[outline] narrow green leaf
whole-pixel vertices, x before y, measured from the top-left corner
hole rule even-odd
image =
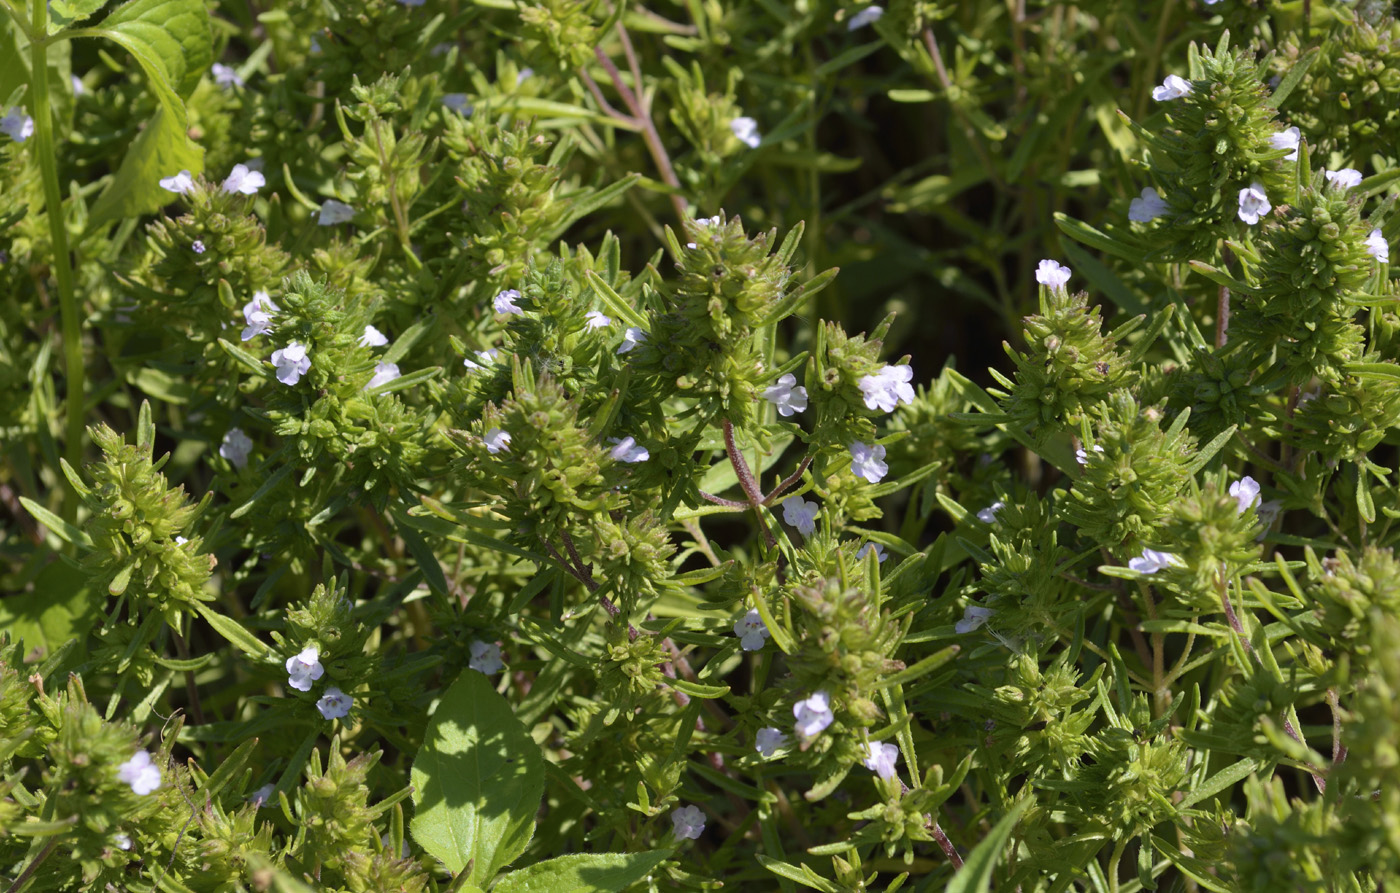
[[[1273,92],[1264,102],[1265,106],[1278,109],[1302,80],[1319,54],[1319,49],[1314,47],[1289,65],[1287,72]]]
[[[509,703],[495,691],[486,675],[468,669],[448,688],[430,719],[423,745],[412,763],[411,778],[416,814],[411,823],[411,833],[418,843],[455,873],[463,872],[470,863],[467,881],[483,885],[523,851],[533,833],[544,782],[541,752],[512,711]]]
[[[267,659],[270,648],[259,640],[234,619],[226,617],[203,603],[195,602],[194,606],[198,613],[225,639],[245,653],[258,660]]]
[[[33,517],[61,539],[70,544],[89,549],[93,546],[91,539],[85,532],[61,518],[27,497],[20,496],[19,501]]]
[[[676,689],[694,697],[705,699],[713,699],[721,697],[728,693],[731,688],[727,685],[705,685],[688,681],[683,679],[674,679],[669,682]]]
[[[879,687],[886,688],[911,683],[944,665],[953,659],[960,651],[960,646],[954,645],[943,649],[892,675],[879,681]]]
[[[422,572],[426,581],[433,590],[445,596],[448,592],[448,585],[440,564],[432,550],[419,531],[412,526],[401,512],[395,510],[393,514],[397,523],[397,531]]]
[[[1258,763],[1251,759],[1245,758],[1227,767],[1185,794],[1177,807],[1182,810],[1213,796],[1241,782],[1258,768]]]
[[[993,869],[1000,860],[1012,833],[1021,815],[1031,804],[1031,799],[1027,798],[1019,801],[978,844],[967,858],[962,867],[945,889],[945,893],[986,893],[990,888]]]
[[[1061,212],[1055,212],[1054,219],[1056,226],[1067,236],[1081,243],[1126,260],[1140,261],[1140,253],[1114,238],[1087,224],[1069,217]]]
[[[654,850],[641,853],[607,853],[567,855],[548,860],[511,872],[492,888],[494,893],[620,893],[629,886],[643,879],[671,854],[666,850]]]

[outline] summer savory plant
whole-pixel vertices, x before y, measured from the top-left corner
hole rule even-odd
[[[1377,0],[1019,3],[522,0],[0,1],[0,884],[7,893],[50,891],[928,891],[1372,891],[1400,886],[1400,471],[1400,289],[1389,265],[1400,171],[1400,22]]]

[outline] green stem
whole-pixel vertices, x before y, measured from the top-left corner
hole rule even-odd
[[[31,83],[36,145],[35,157],[41,173],[49,231],[53,245],[53,262],[60,300],[63,348],[65,360],[66,416],[65,458],[75,468],[81,465],[82,456],[84,381],[80,308],[75,293],[62,200],[58,175],[53,123],[51,115],[47,63],[47,3],[42,0],[32,0]],[[65,502],[64,518],[71,521],[77,517],[77,494],[72,492]]]

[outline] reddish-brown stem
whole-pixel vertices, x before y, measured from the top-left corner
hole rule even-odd
[[[1326,694],[1327,701],[1331,710],[1333,719],[1333,764],[1337,765],[1345,761],[1348,751],[1341,741],[1341,715],[1338,695],[1335,689],[1329,688]]]
[[[1285,732],[1298,743],[1307,745],[1305,741],[1289,719],[1286,714],[1282,716],[1282,722]],[[1326,780],[1317,767],[1309,765],[1309,772],[1319,793],[1325,793],[1326,787]]]
[[[811,462],[811,456],[805,456],[800,464],[798,469],[790,476],[779,483],[765,498],[763,502],[764,505],[771,505],[774,499],[775,499],[799,481],[802,475],[809,466]]]
[[[756,507],[763,504],[763,495],[749,468],[746,460],[736,445],[732,423],[726,419],[721,423],[728,456],[734,469],[740,485],[749,501],[749,505]]]
[[[935,839],[944,853],[956,870],[961,870],[963,866],[963,860],[950,840],[942,829],[937,820],[933,819],[931,823],[931,829]]]
[[[1233,630],[1240,636],[1246,650],[1253,657],[1253,648],[1236,614],[1228,592],[1228,582],[1223,569],[1218,576],[1219,582],[1218,587],[1221,600],[1228,622]]]
[[[698,491],[703,498],[712,503],[726,507],[742,510],[746,510],[751,506],[747,503],[720,497],[711,494],[704,491]]]
[[[1230,314],[1230,293],[1228,287],[1220,286],[1218,295],[1217,320],[1215,338],[1215,345],[1217,349],[1224,347],[1227,340],[1227,333]]]

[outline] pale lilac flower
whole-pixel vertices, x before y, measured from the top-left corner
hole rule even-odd
[[[294,689],[305,692],[310,690],[313,682],[321,678],[324,674],[324,669],[319,660],[319,649],[313,645],[305,648],[298,654],[288,658],[284,664],[289,675],[288,684]]]
[[[352,220],[356,212],[352,206],[333,199],[325,199],[317,214],[318,226],[329,226]]]
[[[211,71],[217,85],[224,88],[244,86],[244,79],[238,75],[236,70],[231,67],[215,62],[211,67]]]
[[[373,376],[363,389],[371,390],[398,379],[402,376],[396,363],[381,362],[376,364]]]
[[[1282,508],[1282,503],[1277,500],[1270,500],[1262,503],[1257,507],[1256,512],[1261,524],[1265,528],[1271,528],[1281,512]],[[1261,532],[1258,538],[1261,540],[1265,533]]]
[[[249,800],[254,803],[255,808],[262,808],[267,805],[273,798],[276,792],[274,783],[269,782],[254,791]]]
[[[587,312],[585,319],[587,329],[594,330],[607,327],[612,324],[612,319],[599,311],[595,310]]]
[[[224,192],[248,195],[255,195],[266,183],[264,175],[258,171],[250,169],[246,164],[236,164],[221,187]]]
[[[992,504],[978,511],[976,516],[978,520],[985,524],[991,525],[995,520],[997,512],[1004,507],[1004,503],[1000,501],[994,501]]]
[[[1325,177],[1329,184],[1341,189],[1350,189],[1360,185],[1362,181],[1362,175],[1360,171],[1348,167],[1337,171],[1324,170]]]
[[[1297,161],[1301,134],[1298,127],[1292,126],[1283,131],[1273,134],[1270,138],[1270,143],[1273,149],[1288,149],[1291,153],[1284,156],[1284,160]]]
[[[863,376],[858,383],[867,409],[889,412],[893,411],[899,403],[912,403],[915,397],[914,389],[910,383],[913,375],[912,368],[905,365],[894,366],[886,365],[873,374]]]
[[[611,458],[615,461],[627,463],[639,463],[649,460],[649,452],[645,447],[637,445],[633,437],[628,436],[621,439],[609,438],[609,442],[615,444],[610,453]]]
[[[634,327],[628,327],[625,331],[622,343],[618,348],[616,354],[624,354],[629,352],[639,344],[647,341],[647,334],[642,329]]]
[[[265,291],[256,291],[251,301],[244,305],[243,310],[246,325],[241,334],[241,341],[247,341],[256,336],[272,332],[272,316],[281,309],[273,302]]]
[[[398,2],[407,7],[420,7],[425,5],[426,0],[398,0]]]
[[[163,189],[178,194],[186,194],[193,186],[193,180],[189,170],[181,170],[177,174],[158,180],[159,184]]]
[[[481,351],[477,351],[475,355],[476,359],[468,358],[464,358],[463,364],[468,370],[473,372],[484,370],[487,365],[495,363],[499,357],[499,350],[493,348]]]
[[[1051,259],[1042,259],[1037,268],[1035,276],[1038,283],[1054,291],[1063,291],[1071,275],[1071,269]]]
[[[363,347],[379,347],[388,344],[388,338],[373,325],[366,325],[362,335],[358,341],[359,345]]]
[[[504,315],[523,315],[524,311],[516,305],[515,301],[521,297],[521,293],[514,289],[508,289],[498,294],[493,300],[493,306],[496,313]]]
[[[693,805],[676,809],[671,815],[675,835],[679,840],[699,838],[705,826],[705,817],[701,810]]]
[[[884,13],[884,9],[877,5],[872,5],[861,10],[850,18],[847,25],[848,31],[853,31],[871,24],[880,19]]]
[[[509,444],[511,440],[510,434],[498,428],[493,428],[486,432],[483,440],[489,453],[493,454],[497,454],[503,451],[509,452]]]
[[[1176,75],[1167,75],[1161,86],[1152,89],[1152,98],[1159,102],[1177,99],[1189,94],[1192,90],[1190,82]]]
[[[469,667],[486,675],[493,675],[505,668],[499,646],[495,643],[475,640],[469,646],[471,657],[469,661]]]
[[[1169,206],[1163,197],[1154,189],[1150,187],[1143,187],[1139,197],[1132,199],[1129,206],[1128,219],[1134,222],[1149,222],[1168,212]]]
[[[1231,483],[1228,490],[1229,495],[1237,500],[1239,514],[1243,514],[1252,506],[1259,502],[1260,494],[1260,485],[1250,476],[1245,476],[1241,480]]]
[[[129,785],[134,793],[141,796],[148,795],[161,786],[161,773],[159,767],[154,764],[149,753],[144,749],[136,752],[133,757],[119,766],[117,774],[119,780]]]
[[[1369,234],[1364,241],[1365,248],[1368,253],[1382,263],[1388,263],[1389,257],[1389,251],[1388,244],[1381,229],[1375,227]]]
[[[70,74],[70,83],[74,97],[80,97],[88,92],[81,78],[74,74]]]
[[[250,438],[239,427],[234,427],[227,432],[219,449],[219,455],[227,460],[237,469],[245,468],[250,453],[254,445]]]
[[[24,114],[19,108],[13,108],[0,119],[0,132],[7,134],[13,141],[21,143],[27,140],[34,132],[34,118]]]
[[[300,377],[308,371],[312,364],[307,354],[307,348],[299,342],[293,341],[283,348],[273,352],[271,360],[275,367],[278,380],[285,385],[292,386],[298,383]]]
[[[194,240],[190,248],[197,254],[203,254],[206,250],[204,243],[200,240]]]
[[[133,842],[131,838],[128,834],[118,832],[113,837],[113,842],[116,847],[124,851],[132,850]]]
[[[750,148],[757,148],[762,140],[758,130],[757,123],[752,117],[739,117],[730,121],[729,127],[735,137]]]
[[[963,618],[955,624],[955,632],[961,635],[974,631],[987,622],[994,613],[992,609],[974,605],[967,605],[964,610]]]
[[[331,686],[326,689],[325,693],[316,703],[317,708],[325,720],[332,720],[346,717],[350,711],[353,701],[351,697],[345,694],[337,687]]]
[[[1183,563],[1179,557],[1173,554],[1146,548],[1144,548],[1142,555],[1131,559],[1128,564],[1130,570],[1145,574],[1153,574],[1160,570],[1170,567],[1183,565]]]
[[[1240,189],[1238,203],[1238,218],[1247,224],[1254,225],[1258,223],[1260,217],[1268,213],[1272,207],[1262,184],[1255,180],[1248,189]]]
[[[857,440],[850,445],[849,450],[852,459],[851,470],[856,477],[862,478],[871,483],[877,483],[888,473],[888,465],[883,461],[886,454],[886,448],[882,445],[869,446]]]
[[[470,104],[467,93],[446,93],[441,100],[443,105],[452,111],[464,116],[470,116],[474,107]]]
[[[775,405],[780,416],[786,417],[805,410],[808,404],[808,394],[806,388],[796,385],[796,379],[793,374],[789,373],[781,376],[776,383],[763,391],[763,396],[766,400]]]
[[[1088,460],[1088,453],[1084,448],[1076,449],[1076,461],[1082,466],[1087,464]],[[1093,452],[1103,454],[1104,451],[1101,445],[1093,445],[1091,448]]]
[[[809,501],[799,496],[786,499],[782,502],[784,521],[788,524],[795,527],[805,536],[811,536],[816,530],[816,519],[819,513],[819,505],[814,501]]]
[[[830,695],[825,691],[819,691],[794,705],[795,730],[802,738],[812,738],[819,734],[833,723],[834,715],[830,708]]]
[[[863,761],[863,766],[875,772],[881,779],[889,779],[894,777],[896,771],[895,767],[899,756],[899,748],[894,744],[878,742],[867,742],[865,747],[866,755]]]
[[[757,610],[751,609],[746,615],[735,622],[733,626],[734,634],[739,637],[742,649],[746,651],[754,651],[762,649],[770,633]]]
[[[527,67],[518,72],[516,79],[516,87],[522,84],[527,80],[534,75],[533,68]]]
[[[856,556],[859,559],[863,559],[870,551],[874,551],[878,562],[882,563],[889,557],[882,543],[867,542],[857,551]]]
[[[771,758],[777,749],[785,745],[787,738],[781,731],[774,727],[763,727],[756,733],[755,742],[755,749],[765,759]]]

